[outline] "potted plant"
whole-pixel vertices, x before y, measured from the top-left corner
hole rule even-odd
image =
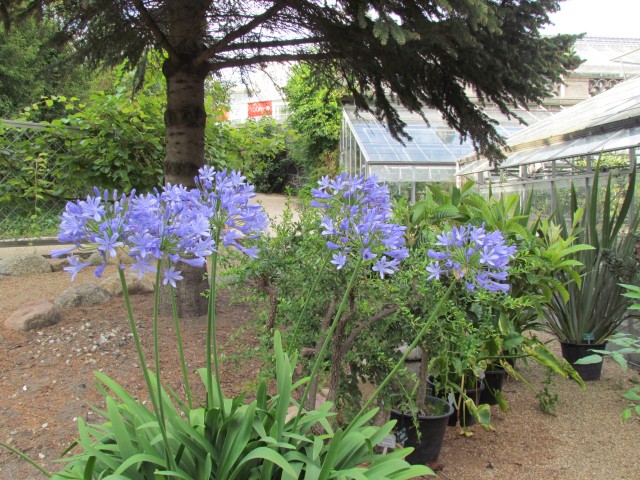
[[[413,301],[406,310],[413,321],[413,329],[407,332],[426,331],[422,341],[417,345],[423,354],[417,380],[408,390],[408,396],[400,413],[417,417],[424,412],[429,385],[428,378],[431,374],[431,393],[449,401],[460,414],[454,421],[462,426],[470,424],[472,417],[488,427],[490,419],[489,405],[478,405],[479,391],[482,387],[482,375],[486,367],[486,362],[479,359],[482,342],[478,328],[469,317],[469,306],[478,292],[484,290],[504,292],[508,287],[504,282],[509,259],[515,248],[505,245],[499,232],[488,232],[483,228],[469,225],[447,229],[438,235],[432,235],[414,248],[413,262],[409,274]],[[436,300],[446,298],[444,307],[435,319],[430,313]]]
[[[563,355],[576,369],[584,380],[590,381],[600,379],[601,362],[585,365],[574,363],[579,359],[590,354],[591,349],[605,350],[607,338],[614,333],[627,317],[630,301],[622,295],[623,290],[619,283],[630,283],[631,279],[625,277],[625,270],[620,264],[630,260],[635,264],[636,239],[634,233],[638,226],[638,217],[628,219],[635,190],[635,170],[630,174],[628,187],[621,203],[616,204],[610,175],[604,191],[604,197],[599,204],[599,175],[597,169],[584,208],[578,208],[576,191],[572,184],[569,213],[558,207],[554,215],[565,236],[574,235],[579,243],[590,245],[592,249],[575,251],[572,258],[584,265],[581,281],[568,284],[568,299],[555,291],[546,314],[548,325],[561,342]],[[566,272],[558,272],[558,280],[562,282],[567,280]]]

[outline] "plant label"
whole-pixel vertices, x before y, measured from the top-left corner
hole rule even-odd
[[[396,448],[396,436],[392,434],[390,434],[386,436],[379,442],[378,446],[385,448],[394,449]]]

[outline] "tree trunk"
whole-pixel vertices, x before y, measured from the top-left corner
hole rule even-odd
[[[165,183],[180,184],[187,186],[193,186],[198,169],[204,165],[204,140],[206,121],[206,114],[204,104],[204,91],[205,79],[208,72],[205,68],[198,68],[186,62],[181,63],[168,59],[162,68],[167,80],[167,109],[165,113],[166,139],[166,155],[164,165]]]
[[[166,0],[170,25],[168,39],[174,49],[163,65],[163,73],[167,82],[167,108],[165,113],[166,141],[166,153],[164,165],[164,184],[181,184],[187,187],[192,187],[199,168],[204,167],[204,141],[206,121],[205,100],[205,80],[210,71],[210,66],[206,63],[196,65],[194,61],[203,50],[202,38],[206,35],[206,24],[204,17],[206,0],[186,2],[179,0]],[[207,287],[207,282],[203,280],[205,269],[182,264],[178,267],[182,271],[183,280],[179,283],[176,293],[179,316],[195,316],[205,314],[207,310],[207,301],[201,294]],[[160,308],[163,314],[169,314],[171,310],[168,292],[163,292]]]

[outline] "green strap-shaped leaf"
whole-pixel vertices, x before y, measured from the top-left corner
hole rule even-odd
[[[256,459],[261,459],[274,464],[278,466],[289,475],[295,476],[295,472],[287,460],[277,452],[267,447],[260,447],[253,450],[243,457],[242,461],[241,461],[228,478],[228,480],[234,480],[238,478],[238,480],[243,480],[242,477],[238,477],[238,476],[242,471],[241,467],[247,463]]]

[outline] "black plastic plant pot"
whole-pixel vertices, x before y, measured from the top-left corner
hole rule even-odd
[[[503,382],[506,376],[506,371],[502,369],[497,369],[495,370],[489,370],[484,372],[484,385],[485,387],[480,394],[479,403],[482,404],[496,405],[498,403],[493,393],[497,391],[502,391]]]
[[[428,464],[437,461],[441,449],[448,421],[454,411],[453,406],[444,400],[436,397],[428,396],[424,399],[426,404],[437,412],[441,411],[445,413],[424,416],[420,415],[416,417],[410,413],[404,413],[393,410],[391,412],[391,419],[397,420],[395,428],[396,442],[405,447],[413,447],[414,451],[406,458],[410,464]]]
[[[601,378],[602,362],[582,365],[574,363],[580,359],[595,354],[590,349],[602,350],[606,350],[606,343],[596,344],[579,344],[569,343],[561,341],[561,349],[563,358],[569,362],[584,381],[596,381]]]
[[[460,425],[463,427],[467,427],[475,424],[476,420],[472,413],[464,406],[465,398],[460,399],[460,394],[456,392],[454,396],[454,414],[449,418],[448,425],[451,426],[456,426],[458,422],[458,418],[460,415]],[[481,381],[479,385],[472,389],[465,389],[465,393],[466,397],[472,399],[476,405],[480,404],[481,395],[485,387],[483,382]],[[460,402],[462,406],[462,412],[458,411],[457,406]]]

